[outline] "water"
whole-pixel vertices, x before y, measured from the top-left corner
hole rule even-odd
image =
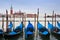
[[[51,34],[49,38],[43,37],[45,38],[41,38],[41,36],[38,36],[37,39],[35,37],[34,40],[60,40],[60,38],[58,37],[56,37],[52,35]],[[9,38],[11,39],[0,38],[0,40],[23,40],[23,37],[20,36],[19,38]],[[34,39],[30,39],[28,40],[32,40]]]

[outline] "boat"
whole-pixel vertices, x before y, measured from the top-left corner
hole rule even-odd
[[[26,28],[25,29],[25,39],[28,39],[26,40],[30,39],[34,39],[34,27],[33,26],[30,22],[29,20],[28,23],[28,24]]]
[[[24,25],[22,21],[21,24],[13,30],[15,31],[13,32],[17,32],[15,33],[19,32],[21,37],[22,35],[23,37],[23,29]]]
[[[21,33],[22,35],[23,27],[23,23],[21,22],[22,23],[18,26],[12,31],[11,30],[13,26],[12,21],[11,23],[8,27],[8,31],[4,33],[4,37],[7,38],[16,38],[20,37]]]
[[[49,37],[50,34],[47,28],[46,28],[41,24],[38,22],[37,27],[38,25],[37,29],[38,27],[39,36],[44,37]]]
[[[52,26],[54,25],[48,22],[48,27],[50,30],[51,34],[55,36],[56,38],[56,36],[60,36],[60,29],[58,27],[54,26]]]

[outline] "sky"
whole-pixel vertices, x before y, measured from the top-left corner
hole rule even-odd
[[[54,12],[59,14],[60,12],[60,0],[0,0],[0,13],[6,14],[5,13],[6,8],[9,12],[10,10],[11,4],[15,13],[16,12],[20,10],[21,11],[27,13],[37,13],[37,8],[41,9],[40,10],[40,12],[39,10],[40,14],[44,13],[42,14],[47,13],[52,13],[53,10],[56,11]]]

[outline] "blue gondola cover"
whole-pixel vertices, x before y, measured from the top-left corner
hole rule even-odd
[[[9,25],[8,24],[8,29],[12,29],[13,25],[13,23],[11,21]]]
[[[44,27],[43,25],[38,22],[37,25],[38,27],[36,28],[40,29]]]
[[[30,29],[34,30],[34,28],[32,24],[30,22],[29,20],[29,22],[26,29],[29,31]]]
[[[22,23],[18,26],[17,26],[15,30],[20,30],[21,31],[23,27],[23,23],[21,22]]]
[[[44,31],[43,33],[42,31],[42,34],[47,35],[48,33],[48,31]]]
[[[25,33],[28,35],[32,34],[34,33],[29,31]]]
[[[22,29],[23,27],[23,23],[21,23],[19,28]]]
[[[31,25],[30,21],[28,21],[28,24],[26,28],[25,29],[25,36],[27,39],[27,35],[32,35],[34,30],[34,28],[32,24]]]
[[[52,24],[48,22],[48,27],[49,29],[53,29],[54,28],[53,24]]]
[[[58,28],[60,28],[60,23],[57,21]]]
[[[9,35],[13,35],[17,34],[17,33],[13,31],[9,33]]]

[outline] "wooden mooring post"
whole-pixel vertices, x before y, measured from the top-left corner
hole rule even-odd
[[[38,27],[37,29],[38,25],[37,25],[36,24],[35,31],[35,40],[39,40],[37,39],[38,35]],[[39,7],[37,10],[37,21],[35,20],[37,23],[38,24],[38,20],[39,14]]]
[[[45,14],[45,28],[46,26],[46,12]]]
[[[2,15],[2,28],[4,32],[4,17],[6,16]]]
[[[54,24],[53,21],[54,15],[54,11],[53,9],[52,20],[52,24]]]
[[[25,31],[26,19],[26,14],[22,15],[23,27],[23,40],[25,40]]]
[[[55,14],[55,28],[56,26],[56,12]]]
[[[6,9],[6,31],[7,33],[8,23],[8,11]]]

